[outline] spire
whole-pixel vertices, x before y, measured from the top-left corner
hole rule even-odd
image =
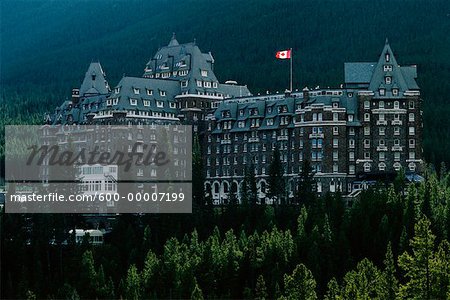
[[[388,45],[389,43],[388,38],[386,36],[385,45]]]
[[[177,40],[176,39],[176,35],[177,34],[173,33],[172,37],[168,45],[169,46],[178,46],[179,44]]]

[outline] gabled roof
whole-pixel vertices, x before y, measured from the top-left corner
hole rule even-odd
[[[373,71],[372,77],[370,81],[369,89],[375,93],[375,97],[392,97],[391,91],[394,85],[399,89],[398,96],[401,96],[405,91],[413,89],[418,89],[417,83],[415,81],[416,74],[413,67],[400,67],[392,50],[387,40],[378,61]],[[386,89],[385,96],[381,96],[379,92],[380,87]],[[384,79],[388,76],[391,77],[391,84],[387,83]],[[390,66],[392,70],[385,70],[383,66]]]
[[[80,88],[80,96],[84,96],[86,94],[106,94],[110,92],[109,83],[106,81],[105,74],[99,62],[92,62],[89,67],[86,73],[82,84]]]

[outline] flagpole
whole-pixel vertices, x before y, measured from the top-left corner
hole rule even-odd
[[[293,88],[293,61],[292,63],[293,59],[293,55],[292,48],[290,48],[290,91],[292,94]]]

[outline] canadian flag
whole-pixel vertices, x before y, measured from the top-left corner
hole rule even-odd
[[[276,54],[276,58],[279,59],[290,59],[291,57],[291,50],[286,50],[282,51],[278,51]]]

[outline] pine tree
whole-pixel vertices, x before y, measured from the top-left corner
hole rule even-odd
[[[273,152],[271,162],[269,166],[268,190],[267,194],[269,199],[273,199],[274,203],[281,204],[284,196],[285,196],[285,188],[284,171],[280,156],[281,155],[277,145]]]
[[[294,300],[301,299],[317,299],[316,291],[315,290],[316,286],[316,282],[310,270],[303,264],[299,264],[295,269],[291,275],[284,274],[285,294],[286,298]]]
[[[340,296],[340,288],[338,283],[336,279],[333,277],[329,282],[327,285],[327,291],[324,297],[325,300],[338,300],[342,299]]]
[[[309,207],[315,198],[316,184],[314,178],[314,174],[308,159],[304,159],[301,172],[299,179],[298,186],[297,198],[297,202],[301,204],[306,205],[306,207]]]
[[[256,283],[255,292],[255,300],[263,300],[268,299],[267,289],[263,275],[259,275],[259,276]]]
[[[399,257],[398,261],[399,267],[405,271],[405,277],[407,280],[400,288],[399,293],[401,297],[414,297],[424,299],[431,299],[431,264],[435,237],[430,230],[430,222],[425,216],[415,225],[415,236],[410,242],[412,250],[412,254],[405,252],[401,255]]]
[[[395,268],[394,257],[392,252],[391,243],[389,242],[387,249],[385,258],[384,263],[385,267],[384,274],[384,286],[383,290],[384,294],[384,299],[388,300],[391,299],[395,299],[396,294],[398,290],[398,281],[395,276]]]
[[[138,273],[138,271],[135,265],[131,265],[128,271],[125,283],[125,298],[128,299],[133,300],[137,300],[141,299],[141,282],[140,277]]]
[[[193,289],[191,296],[191,300],[202,300],[204,299],[202,290],[200,288],[196,280],[195,281],[194,291]]]

